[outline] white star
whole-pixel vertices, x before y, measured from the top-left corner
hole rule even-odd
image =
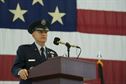
[[[44,0],[33,0],[32,5],[36,4],[37,2],[41,4],[43,6],[44,6],[43,1]]]
[[[6,2],[4,0],[0,0],[0,2],[4,2],[2,3]]]
[[[56,7],[55,12],[49,12],[48,14],[52,16],[53,17],[52,24],[57,21],[62,24],[63,24],[62,19],[61,18],[65,15],[67,14],[63,13],[60,13],[58,7]]]
[[[23,15],[28,11],[26,10],[22,10],[18,2],[16,9],[17,10],[9,10],[10,12],[14,14],[13,22],[19,18],[20,19],[23,21],[25,21]]]

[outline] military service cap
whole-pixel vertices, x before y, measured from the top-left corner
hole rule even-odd
[[[28,31],[31,35],[34,31],[38,30],[39,31],[49,31],[49,29],[50,23],[47,21],[43,19],[43,20],[36,21],[31,24],[30,25],[28,29]]]

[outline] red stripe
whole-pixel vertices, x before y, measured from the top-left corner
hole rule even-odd
[[[126,35],[126,12],[119,12],[103,11],[87,10],[78,10],[77,15],[77,27],[79,32],[90,33],[99,34],[103,34],[118,35]]]
[[[107,84],[126,84],[126,79],[125,81],[126,75],[126,69],[125,64],[126,66],[126,61],[122,61],[108,60],[103,60],[103,69],[104,83]],[[97,79],[96,80],[86,81],[85,82],[89,84],[100,84],[100,80],[98,78],[98,69],[96,73],[97,73]],[[97,60],[93,59],[82,59],[86,61],[92,61],[90,62],[94,61],[92,62],[97,62]],[[95,67],[98,68],[98,66]]]
[[[107,60],[103,60],[104,66],[103,64],[103,69],[105,84],[126,84],[125,77],[126,79],[126,69],[125,64],[126,66],[126,61],[119,61]],[[9,80],[13,81],[11,80],[16,80],[12,75],[10,70],[11,70],[12,65],[14,61],[15,57],[14,55],[0,55],[0,80],[5,80],[5,81]],[[90,84],[100,84],[98,83],[99,81],[98,76],[97,74],[97,78],[96,80],[86,81],[84,81]],[[96,63],[98,61],[95,59],[81,59],[84,60],[94,62]],[[96,73],[98,74],[97,71]]]
[[[14,61],[15,57],[14,55],[0,55],[0,80],[12,80],[10,81],[15,80],[17,79],[15,77],[14,79],[14,75],[13,77],[11,73],[11,68]]]

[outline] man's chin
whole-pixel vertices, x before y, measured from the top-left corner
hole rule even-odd
[[[45,43],[47,41],[40,41],[40,43]]]

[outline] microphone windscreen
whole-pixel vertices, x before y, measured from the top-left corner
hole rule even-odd
[[[59,45],[60,38],[59,37],[55,37],[53,42],[55,45]]]

